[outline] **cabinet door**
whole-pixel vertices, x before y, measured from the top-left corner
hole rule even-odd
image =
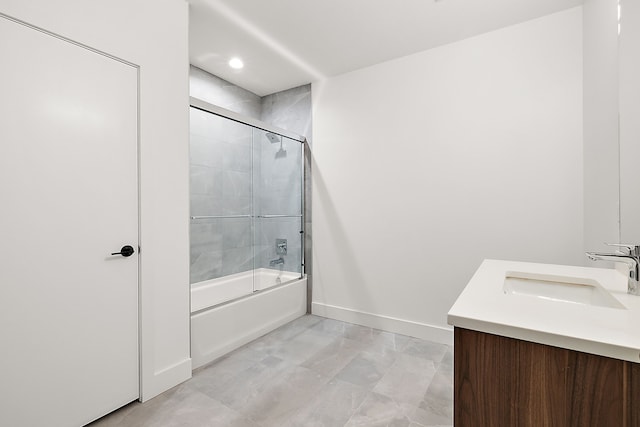
[[[553,426],[621,426],[638,424],[628,424],[629,410],[633,407],[628,398],[628,379],[630,362],[468,330],[455,327],[454,364],[454,419],[456,427],[488,427],[503,426],[526,427]]]
[[[75,426],[82,425],[138,398],[138,206],[137,161],[137,68],[47,33],[0,16],[0,192],[0,340],[2,347],[0,358],[0,426]],[[136,251],[130,256],[112,255],[128,244]]]

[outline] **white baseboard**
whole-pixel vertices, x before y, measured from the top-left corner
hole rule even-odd
[[[333,319],[391,332],[449,345],[453,345],[453,329],[444,327],[376,314],[359,311],[347,308],[314,302],[312,304],[312,314]]]
[[[189,358],[154,373],[152,378],[145,382],[144,380],[140,400],[144,402],[149,400],[167,390],[191,378],[192,368],[192,359]]]

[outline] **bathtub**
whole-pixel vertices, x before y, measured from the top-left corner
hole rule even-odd
[[[262,268],[254,270],[235,274],[194,284],[191,287],[191,312],[192,314],[204,309],[224,303],[276,286],[295,280],[300,279],[300,273],[283,271],[273,269]]]
[[[306,313],[306,276],[301,277],[299,273],[262,268],[252,271],[239,273],[195,284],[191,288],[191,353],[193,370],[200,367]]]

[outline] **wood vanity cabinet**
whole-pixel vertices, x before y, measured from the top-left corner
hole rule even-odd
[[[454,427],[539,427],[543,426],[618,427],[640,427],[640,364],[556,347],[464,329],[456,327],[454,334]]]

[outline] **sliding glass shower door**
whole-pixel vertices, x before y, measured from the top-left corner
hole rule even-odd
[[[191,240],[191,257],[190,280],[193,287],[212,295],[210,303],[195,302],[198,307],[215,305],[300,278],[303,273],[303,143],[270,126],[248,119],[256,127],[238,120],[237,114],[232,118],[202,108],[191,106],[190,172],[191,176],[190,200],[191,204],[190,236]]]
[[[217,278],[253,269],[252,218],[252,132],[248,126],[199,110],[191,108],[190,163],[190,198],[191,222],[190,227],[191,249],[191,284]]]
[[[301,277],[302,271],[302,253],[303,233],[302,210],[303,200],[302,193],[303,183],[302,178],[303,152],[301,143],[290,138],[260,129],[254,129],[253,134],[254,149],[253,154],[254,163],[253,182],[254,240],[254,289],[259,290]]]

